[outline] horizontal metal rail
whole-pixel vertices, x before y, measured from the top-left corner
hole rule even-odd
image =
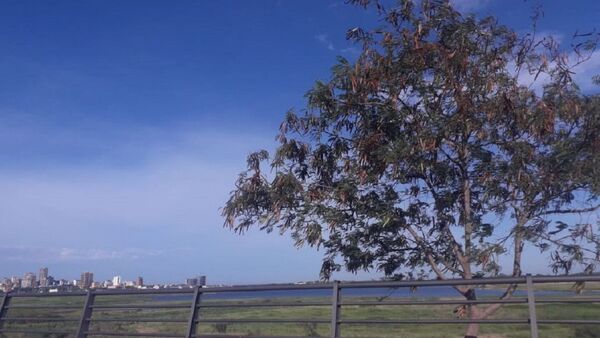
[[[71,318],[59,318],[37,317],[5,317],[0,319],[0,321],[7,322],[76,322],[79,320],[75,318],[69,319]]]
[[[275,336],[253,335],[245,335],[242,337],[247,338],[323,338],[319,336]],[[192,337],[197,338],[240,338],[240,336],[238,335],[214,334],[216,335],[205,334],[201,334],[203,335],[192,335]]]
[[[545,324],[573,324],[577,325],[588,324],[600,324],[600,320],[539,320],[538,318],[538,323]]]
[[[487,304],[516,304],[527,303],[527,299],[485,299],[481,300],[426,300],[418,301],[420,300],[410,301],[351,301],[341,302],[340,305],[347,306],[383,306],[390,305],[394,306],[399,305],[464,305]]]
[[[97,318],[93,319],[94,322],[142,322],[151,323],[155,322],[160,323],[185,323],[188,321],[184,319],[170,319],[148,318],[133,318],[130,317],[126,318]],[[85,320],[92,321],[92,317]]]
[[[348,282],[339,282],[339,289],[374,288],[428,287],[431,286],[461,286],[515,284],[526,284],[526,277],[503,277],[499,278],[459,279],[433,280],[388,281]],[[283,284],[232,286],[203,288],[201,293],[255,292],[264,291],[281,291],[318,289],[325,290],[332,288],[332,283],[318,283],[313,284]],[[135,289],[131,290],[127,289],[117,290],[97,290],[93,291],[95,295],[99,296],[112,295],[146,295],[169,294],[193,294],[195,289],[187,288],[182,289],[149,289],[145,290]],[[594,275],[592,276],[538,276],[532,277],[535,284],[546,283],[600,282],[600,275]],[[56,293],[34,293],[30,294],[24,293],[10,294],[11,298],[28,297],[45,297],[86,296],[85,292],[60,292]]]
[[[139,305],[131,304],[133,305],[120,304],[118,305],[91,305],[90,308],[95,309],[109,310],[114,309],[188,309],[190,305],[167,304],[145,305],[141,304]]]
[[[546,299],[542,298],[540,299],[536,299],[536,303],[600,303],[600,298],[548,298]]]
[[[275,336],[253,335],[245,335],[242,337],[247,338],[321,338],[323,337],[315,336]],[[219,334],[213,335],[207,334],[203,334],[201,335],[192,335],[192,337],[199,338],[240,338],[240,336],[238,335],[231,335]]]
[[[468,324],[472,323],[491,324],[528,324],[528,319],[491,319],[487,320],[481,319],[408,319],[406,320],[341,320],[337,322],[341,324],[365,325],[366,324],[371,325],[378,324],[376,325],[389,324]]]
[[[68,331],[46,330],[38,330],[18,329],[0,329],[0,333],[13,333],[34,334],[53,334],[68,335],[72,335],[73,333],[72,331]]]
[[[236,308],[240,307],[245,308],[268,307],[310,307],[327,306],[331,306],[331,303],[317,302],[308,302],[304,303],[244,303],[240,304],[234,303],[200,304],[196,307],[201,308]]]
[[[468,286],[479,285],[526,284],[526,276],[522,277],[481,278],[475,279],[457,279],[435,280],[412,280],[408,281],[366,282],[356,282],[340,283],[340,288],[350,289],[351,288],[386,288],[409,287],[445,286]],[[595,276],[537,276],[532,278],[536,284],[545,283],[558,283],[589,282],[600,282],[600,275]]]
[[[326,319],[218,319],[214,319],[202,318],[201,320],[197,320],[196,322],[211,323],[260,323],[291,324],[296,323],[300,324],[307,323],[330,323],[330,320]]]
[[[332,326],[330,338],[339,338],[339,325],[422,325],[451,324],[462,325],[472,323],[491,325],[516,324],[530,325],[533,338],[537,338],[537,325],[600,325],[600,320],[566,319],[536,319],[536,304],[589,304],[600,303],[600,297],[580,296],[558,297],[533,297],[534,292],[533,285],[543,283],[600,282],[600,276],[524,276],[520,277],[472,279],[346,282],[299,284],[246,285],[238,286],[199,288],[132,290],[93,290],[81,292],[42,294],[11,293],[4,295],[0,304],[0,333],[45,334],[60,334],[73,335],[74,332],[56,329],[29,329],[6,327],[11,323],[79,323],[76,337],[111,336],[152,337],[230,337],[224,334],[196,334],[196,327],[201,324],[240,324],[244,323],[259,324],[316,324]],[[343,307],[415,306],[443,305],[460,306],[472,306],[481,304],[528,304],[529,314],[528,318],[492,319],[447,318],[351,319],[343,317]],[[343,290],[360,289],[395,289],[421,287],[461,286],[482,287],[489,285],[518,285],[526,287],[527,294],[505,299],[487,297],[469,300],[457,299],[438,299],[408,298],[376,301],[369,300],[345,299]],[[246,308],[269,308],[274,309],[288,307],[331,307],[331,318],[211,318],[198,313],[209,309]],[[187,324],[186,334],[114,331],[104,331],[97,327],[93,330],[89,329],[92,323],[168,323],[181,324],[183,330]],[[295,291],[291,297],[299,297],[297,290],[324,290],[323,295],[313,295],[306,298],[327,297],[333,292],[332,302],[316,301],[279,301],[257,302],[258,299],[286,297],[286,291]],[[119,316],[120,310],[142,310],[184,310],[181,318]],[[10,300],[21,298],[39,298],[58,297],[81,298],[81,304],[19,304]],[[190,301],[177,298],[156,300],[152,298],[139,300],[150,303],[128,303],[128,296],[142,296],[147,295],[190,295]],[[40,310],[53,310],[52,316],[17,315],[12,311]],[[247,299],[247,293],[258,293],[247,301],[220,299],[218,295],[230,294],[234,296],[243,293]],[[80,318],[58,318],[54,310],[78,310]],[[218,298],[207,301],[200,296],[215,293]],[[106,296],[117,296],[101,302],[97,300]],[[276,338],[276,336],[247,336],[258,338]],[[182,317],[186,313],[190,314],[188,319]],[[240,335],[229,335],[236,338]]]
[[[81,309],[81,305],[74,306],[68,305],[9,305],[4,308],[9,309]]]
[[[122,332],[100,331],[88,331],[84,332],[86,336],[111,336],[132,337],[130,336],[137,337],[155,337],[176,338],[181,338],[182,336],[181,334],[163,333],[146,333],[126,332]]]

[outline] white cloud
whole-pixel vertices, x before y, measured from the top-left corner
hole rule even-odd
[[[36,246],[0,246],[0,254],[3,260],[7,260],[29,262],[34,262],[43,261],[47,263],[63,262],[68,261],[85,261],[108,260],[134,260],[142,258],[158,256],[175,251],[181,251],[181,249],[159,250],[153,250],[137,248],[130,248],[113,250],[105,249],[99,249],[61,248],[56,248]]]
[[[328,35],[326,34],[319,34],[315,36],[315,37],[320,43],[328,49],[328,50],[333,51],[335,50],[335,48],[333,44],[329,39]]]
[[[575,82],[577,83],[584,92],[588,92],[592,91],[597,92],[599,91],[600,87],[594,84],[592,78],[596,75],[600,75],[600,52],[595,52],[590,59],[574,68],[573,71],[575,72],[574,77]]]
[[[451,4],[458,10],[462,12],[466,12],[473,11],[480,9],[488,5],[492,0],[450,0]]]
[[[237,176],[245,168],[245,157],[249,152],[270,145],[273,139],[267,137],[259,137],[248,134],[234,134],[200,131],[179,131],[177,139],[159,142],[153,140],[156,134],[133,135],[141,139],[132,150],[123,150],[130,146],[124,141],[113,143],[114,150],[101,153],[99,157],[122,157],[115,166],[110,158],[104,161],[94,158],[89,163],[34,167],[23,170],[0,170],[0,226],[4,242],[16,246],[47,248],[68,248],[63,250],[54,249],[47,257],[109,259],[127,256],[146,256],[176,247],[191,247],[196,240],[212,239],[203,244],[203,248],[213,248],[220,239],[235,238],[230,231],[222,228],[223,220],[218,210],[225,202]],[[131,163],[120,163],[131,156]],[[138,145],[145,144],[146,149]]]
[[[308,248],[298,252],[289,236],[282,237],[254,230],[240,237],[224,227],[220,209],[225,203],[240,171],[244,170],[247,153],[263,148],[270,148],[275,144],[270,133],[198,129],[181,127],[171,130],[152,131],[130,128],[126,131],[112,132],[110,128],[94,134],[89,129],[53,130],[40,126],[38,133],[26,129],[19,135],[20,128],[6,129],[5,141],[18,140],[13,146],[39,147],[53,135],[59,135],[61,147],[68,151],[75,149],[91,155],[81,161],[73,162],[68,159],[63,163],[53,157],[51,162],[43,154],[40,161],[18,165],[4,161],[0,167],[0,229],[2,240],[0,244],[0,264],[3,274],[19,275],[26,271],[34,271],[41,266],[48,266],[58,277],[77,276],[82,271],[92,271],[103,278],[119,273],[124,275],[138,273],[153,281],[174,281],[202,272],[221,282],[255,282],[286,281],[317,278],[322,254]],[[8,157],[18,159],[18,151]]]
[[[588,60],[570,69],[573,73],[572,77],[574,81],[584,93],[598,92],[600,88],[593,83],[593,77],[600,74],[600,52],[595,52]],[[530,74],[525,70],[521,70],[518,79],[519,83],[529,87],[540,93],[544,85],[550,81],[550,77],[545,73],[541,73],[536,79],[536,74]],[[572,52],[567,57],[571,65],[577,60],[577,55]]]
[[[348,54],[352,56],[358,56],[361,52],[359,48],[352,46],[345,48],[340,51],[344,54]]]
[[[355,57],[359,55],[361,52],[361,50],[355,46],[350,46],[343,48],[339,48],[339,49],[335,47],[329,38],[330,37],[326,34],[320,34],[315,36],[316,40],[322,45],[326,48],[331,51],[338,51],[342,54],[345,54],[351,57]]]

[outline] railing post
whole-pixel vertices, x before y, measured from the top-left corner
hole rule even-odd
[[[10,294],[9,292],[5,292],[5,293],[0,304],[0,330],[1,328],[2,330],[4,321],[2,321],[2,319],[5,315],[5,314],[8,309],[6,308],[8,305],[10,301]]]
[[[531,333],[531,338],[539,338],[538,330],[535,299],[534,292],[532,275],[528,274],[526,276],[527,298],[529,310],[529,321]]]
[[[190,310],[190,314],[188,323],[187,332],[185,337],[190,338],[195,337],[196,333],[196,319],[198,311],[198,307],[200,299],[202,293],[200,290],[202,286],[197,286],[195,289]]]
[[[76,338],[86,338],[89,330],[92,312],[92,306],[94,301],[95,295],[92,290],[88,290],[85,300],[84,305],[76,334]]]
[[[335,338],[339,337],[339,329],[340,307],[340,294],[339,281],[335,281],[333,284],[332,292],[332,298],[331,329],[330,338]]]

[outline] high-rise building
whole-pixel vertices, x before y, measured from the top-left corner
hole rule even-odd
[[[79,282],[79,286],[82,288],[86,289],[90,288],[93,282],[93,273],[91,272],[84,272],[81,274],[81,278]]]
[[[136,285],[139,286],[143,286],[144,284],[143,278],[140,276],[137,277]]]
[[[114,276],[112,280],[112,285],[116,287],[120,286],[122,283],[122,277],[120,276]]]
[[[201,286],[205,286],[206,284],[206,276],[204,275],[200,276],[199,276],[198,280],[199,278],[198,285]]]
[[[44,267],[39,270],[39,286],[42,287],[47,287],[49,286],[48,279],[48,268],[46,267]]]
[[[24,277],[21,282],[21,287],[24,288],[34,288],[36,285],[36,276],[34,273],[30,272],[24,274]]]

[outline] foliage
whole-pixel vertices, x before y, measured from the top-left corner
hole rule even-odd
[[[225,225],[241,233],[258,224],[263,231],[290,232],[298,246],[307,245],[325,249],[321,275],[326,279],[343,267],[350,271],[376,269],[393,278],[416,278],[433,272],[439,279],[454,275],[466,279],[500,274],[499,256],[507,255],[513,259],[511,275],[520,276],[524,245],[534,246],[547,253],[553,271],[569,273],[575,269],[592,272],[600,257],[600,241],[593,218],[600,189],[600,97],[582,92],[572,78],[572,67],[588,60],[596,45],[595,35],[576,35],[573,52],[565,53],[552,38],[537,38],[534,33],[520,36],[491,16],[481,19],[455,11],[446,1],[403,1],[391,9],[375,4],[385,26],[370,32],[357,28],[348,31],[348,37],[364,47],[355,63],[340,57],[328,82],[317,82],[307,95],[308,106],[304,114],[288,113],[280,128],[279,145],[272,159],[265,150],[249,155],[247,171],[241,174],[223,210]],[[485,318],[500,306],[492,306],[481,312],[471,306],[471,317]],[[467,299],[476,298],[473,289],[458,288]],[[356,4],[369,6],[371,1],[355,0]],[[271,174],[262,167],[270,160]],[[505,298],[513,293],[514,285],[506,291]]]

